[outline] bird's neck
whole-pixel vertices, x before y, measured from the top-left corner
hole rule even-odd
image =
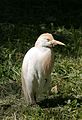
[[[53,51],[53,48],[41,46],[34,46],[37,48],[42,51],[46,52],[47,51]]]
[[[48,75],[51,73],[53,67],[54,61],[54,55],[52,50],[48,48],[44,54],[43,57],[43,62],[42,63],[43,67],[42,67],[45,74]]]

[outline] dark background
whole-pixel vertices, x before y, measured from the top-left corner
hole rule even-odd
[[[65,25],[63,26],[67,27],[74,26],[75,28],[79,28],[77,27],[82,26],[82,0],[3,0],[1,1],[0,2],[0,22],[3,23],[19,23],[32,24],[47,23],[51,23],[53,22],[55,26]]]

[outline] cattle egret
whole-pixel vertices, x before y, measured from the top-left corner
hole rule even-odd
[[[52,69],[54,64],[54,54],[52,48],[56,45],[65,45],[65,44],[61,42],[56,40],[53,38],[52,34],[48,33],[45,33],[40,35],[35,43],[35,46],[30,49],[26,54],[23,60],[22,69],[22,75],[21,73],[22,79],[22,87],[24,94],[25,97],[27,101],[28,106],[30,104],[35,104],[38,97],[39,96],[40,96],[42,92],[43,94],[43,91],[46,91],[47,94],[50,89],[49,86],[50,88],[50,82]]]

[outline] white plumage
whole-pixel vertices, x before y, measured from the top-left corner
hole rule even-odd
[[[50,79],[52,69],[54,64],[54,54],[52,48],[53,47],[58,44],[62,45],[66,45],[65,44],[56,40],[55,41],[52,35],[48,33],[43,33],[45,34],[40,35],[35,44],[35,46],[30,49],[26,54],[23,60],[22,69],[22,86],[27,102],[28,106],[30,104],[35,104],[38,97],[42,95],[41,94],[45,91],[47,94],[50,90],[50,81],[51,77]]]

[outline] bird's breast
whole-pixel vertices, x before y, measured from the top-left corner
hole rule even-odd
[[[52,70],[54,62],[54,56],[52,52],[48,53],[46,53],[43,58],[42,63],[42,67],[43,71],[46,76],[50,74]]]

